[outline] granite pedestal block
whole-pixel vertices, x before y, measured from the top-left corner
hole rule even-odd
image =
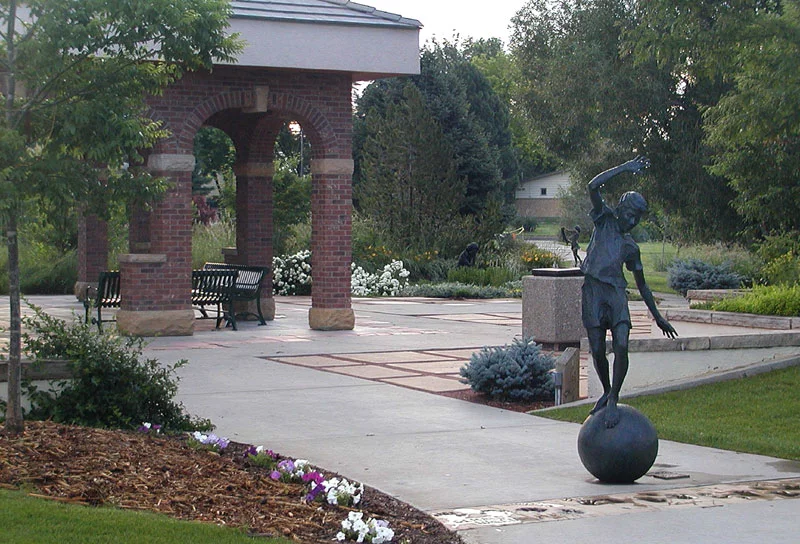
[[[566,269],[535,269],[530,276],[523,277],[522,330],[524,338],[533,338],[537,343],[564,346],[578,346],[585,333],[581,318],[581,289],[583,282],[582,272],[576,267]]]

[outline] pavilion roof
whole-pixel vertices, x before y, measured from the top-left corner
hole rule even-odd
[[[250,18],[268,20],[328,24],[363,25],[374,26],[421,28],[421,23],[414,19],[406,18],[400,15],[378,10],[373,7],[346,0],[235,0],[231,2],[234,18]]]

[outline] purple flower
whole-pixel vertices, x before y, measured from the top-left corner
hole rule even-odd
[[[230,442],[230,440],[226,438],[218,438],[216,444],[220,450],[227,448]]]
[[[313,487],[309,493],[305,497],[305,502],[313,502],[320,493],[324,491],[324,487],[319,481]]]
[[[242,457],[247,458],[250,456],[256,456],[258,453],[256,447],[251,445],[244,453]]]
[[[316,471],[312,471],[307,473],[303,474],[301,478],[304,483],[312,482],[318,486],[320,484],[324,481],[324,476],[320,472]]]
[[[282,475],[280,471],[276,470],[273,470],[270,474],[270,478],[274,480],[280,480]]]
[[[293,461],[289,459],[285,459],[278,463],[278,469],[284,472],[290,473],[295,470],[295,465]]]

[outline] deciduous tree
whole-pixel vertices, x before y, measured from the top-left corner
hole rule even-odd
[[[226,0],[27,0],[23,2],[8,0],[0,3],[0,68],[2,72],[3,114],[0,123],[0,212],[8,244],[10,299],[9,396],[6,417],[6,430],[19,433],[23,428],[20,400],[20,306],[17,219],[24,208],[42,202],[77,202],[96,213],[103,213],[107,202],[151,199],[165,189],[164,180],[154,179],[141,169],[141,153],[166,134],[159,124],[145,116],[145,97],[157,93],[187,70],[211,68],[215,59],[232,61],[239,47],[236,38],[225,35],[230,10]]]

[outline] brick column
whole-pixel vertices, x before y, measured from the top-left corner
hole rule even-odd
[[[80,216],[78,227],[78,245],[77,249],[78,261],[77,280],[74,287],[75,296],[82,301],[86,295],[87,288],[92,287],[96,288],[100,272],[107,268],[108,256],[108,227],[107,222],[92,214]]]
[[[313,278],[312,293],[312,306],[309,312],[309,325],[314,330],[352,330],[356,320],[351,305],[351,264],[352,258],[351,237],[352,215],[352,183],[353,159],[334,159],[318,158],[311,162],[312,180],[312,274]]]
[[[254,266],[266,266],[271,268],[273,253],[273,183],[274,165],[270,163],[250,163],[236,165],[234,169],[237,182],[237,192],[236,196],[237,212],[236,238],[237,246],[235,254],[225,253],[226,262]],[[273,320],[275,315],[275,301],[272,295],[272,272],[263,279],[261,295],[261,309],[266,320]],[[237,302],[236,311],[256,313],[256,301]]]
[[[192,236],[191,175],[194,164],[194,155],[168,154],[152,154],[148,159],[147,169],[153,174],[170,178],[173,183],[161,200],[155,204],[146,226],[139,225],[149,231],[147,253],[133,253],[120,256],[121,288],[121,307],[117,314],[117,327],[125,334],[140,336],[163,336],[192,335],[194,325],[194,313],[191,307],[191,258]],[[136,237],[144,239],[144,233],[139,232]]]

